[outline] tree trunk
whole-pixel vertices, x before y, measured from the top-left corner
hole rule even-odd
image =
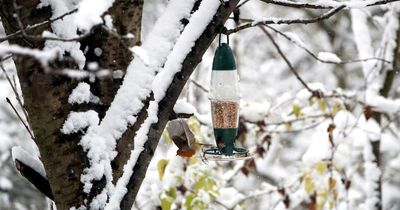
[[[78,143],[82,135],[63,135],[60,130],[69,113],[73,111],[82,111],[92,109],[96,110],[101,118],[104,115],[121,83],[122,79],[107,78],[90,83],[91,91],[101,99],[102,106],[87,104],[80,106],[68,104],[68,97],[79,81],[60,75],[44,73],[41,65],[33,59],[28,57],[13,57],[16,67],[23,95],[25,108],[29,115],[29,122],[34,133],[36,142],[41,153],[41,159],[46,169],[48,179],[51,186],[55,202],[58,209],[68,209],[74,206],[80,206],[88,196],[82,192],[80,177],[84,168],[88,167],[88,162],[85,154]],[[134,41],[122,40],[108,32],[104,28],[96,27],[90,36],[81,41],[81,49],[87,48],[86,62],[98,62],[100,68],[125,71],[132,58],[131,53],[126,47],[140,43],[141,21],[143,1],[139,0],[132,1],[126,0],[117,0],[108,12],[112,17],[114,26],[118,33],[125,35],[131,32],[135,37]],[[24,27],[48,20],[52,15],[50,6],[36,10],[39,0],[21,0],[16,2],[21,8],[19,12]],[[14,11],[12,0],[0,0],[0,13],[6,33],[11,34],[19,30],[17,20],[13,17]],[[10,44],[17,44],[24,47],[43,49],[44,45],[44,40],[33,40],[22,38],[10,40]],[[50,23],[42,27],[29,31],[29,35],[41,35],[44,30],[51,31]],[[94,48],[100,48],[103,52],[101,56],[95,56]],[[59,68],[76,67],[76,65],[64,64]]]

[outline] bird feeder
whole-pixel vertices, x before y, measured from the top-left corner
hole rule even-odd
[[[203,153],[204,159],[219,160],[227,160],[248,158],[248,148],[236,147],[235,142],[238,130],[239,110],[240,99],[239,78],[236,68],[235,59],[232,51],[228,43],[220,43],[215,53],[212,69],[211,78],[210,93],[209,98],[211,102],[211,110],[214,134],[217,147],[213,147],[205,150]]]

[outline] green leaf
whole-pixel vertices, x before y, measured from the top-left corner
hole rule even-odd
[[[184,204],[187,210],[192,210],[192,203],[194,196],[194,194],[192,193],[190,194],[187,196],[186,196],[185,200],[185,204]]]
[[[319,99],[318,102],[319,109],[322,111],[325,111],[327,107],[327,103],[326,103],[325,99]]]
[[[190,130],[195,136],[195,138],[196,140],[201,142],[202,136],[201,132],[201,128],[200,123],[196,117],[190,117],[188,120],[188,126]]]
[[[297,117],[300,117],[301,115],[301,107],[298,105],[293,105],[292,110],[293,114]]]
[[[170,210],[173,202],[176,200],[176,188],[172,187],[170,187],[168,191],[165,191],[160,195],[161,205],[162,210]]]
[[[162,210],[169,210],[171,209],[172,201],[171,203],[170,199],[166,198],[167,199],[161,199],[161,206]]]
[[[162,134],[164,140],[171,144],[173,144],[173,142],[169,135],[167,131],[167,129],[165,129]]]
[[[165,169],[168,164],[169,160],[164,159],[160,159],[158,162],[157,167],[160,180],[162,180],[165,170]]]

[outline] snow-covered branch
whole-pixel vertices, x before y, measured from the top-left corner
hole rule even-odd
[[[230,34],[249,28],[261,25],[276,24],[306,24],[315,23],[329,18],[336,14],[340,11],[346,7],[342,5],[334,8],[320,16],[314,18],[308,19],[286,19],[276,18],[270,19],[272,18],[267,18],[260,20],[253,21],[249,23],[239,26],[233,29],[230,29],[224,32],[224,33],[229,35]]]
[[[292,1],[284,0],[259,0],[266,3],[278,5],[288,7],[300,8],[321,9],[329,9],[342,6],[345,6],[345,8],[363,8],[371,6],[386,4],[393,2],[400,1],[398,0],[377,0],[355,1],[341,1],[325,0],[321,0],[310,3]]]

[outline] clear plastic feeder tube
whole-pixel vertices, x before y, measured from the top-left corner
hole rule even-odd
[[[239,111],[240,100],[239,79],[236,68],[232,52],[230,48],[226,43],[222,43],[217,50],[214,59],[211,80],[210,95],[212,118],[214,131],[214,135],[216,140],[217,146],[224,154],[232,154],[235,147],[234,143],[236,138],[238,125]]]

